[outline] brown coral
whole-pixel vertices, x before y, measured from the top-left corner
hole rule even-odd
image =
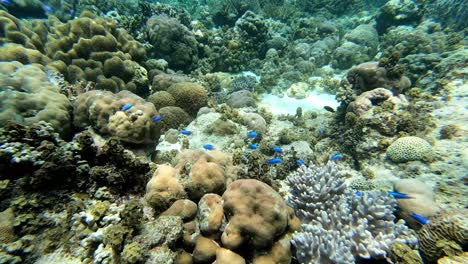
[[[196,115],[198,111],[201,107],[206,106],[208,101],[208,96],[206,91],[204,87],[195,83],[187,82],[181,82],[172,85],[167,91],[174,97],[176,101],[176,105],[180,107],[184,110],[191,115]]]
[[[430,219],[430,222],[422,227],[418,233],[420,251],[423,257],[429,262],[434,262],[441,257],[447,255],[456,255],[463,252],[463,250],[468,244],[468,224],[467,220],[468,214],[468,209],[455,209],[443,211]]]

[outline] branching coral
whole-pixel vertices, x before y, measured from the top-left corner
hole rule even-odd
[[[286,180],[293,189],[287,200],[294,208],[301,221],[302,231],[294,233],[292,242],[297,251],[297,257],[300,263],[355,263],[356,258],[381,258],[386,256],[393,242],[403,242],[411,245],[416,243],[416,238],[410,234],[403,220],[394,223],[393,211],[396,205],[396,200],[382,191],[371,191],[357,194],[346,185],[344,176],[338,169],[336,163],[330,161],[327,165],[320,167],[313,165],[300,167],[297,171],[290,174]]]

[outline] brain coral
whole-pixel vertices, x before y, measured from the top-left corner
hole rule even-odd
[[[195,83],[189,82],[181,82],[172,85],[167,91],[174,97],[176,101],[176,105],[180,107],[184,110],[191,115],[196,115],[200,108],[207,105],[208,97],[207,93],[204,87]]]
[[[169,93],[165,91],[157,91],[149,96],[146,100],[152,103],[153,103],[157,110],[167,106],[174,106],[175,104],[175,100],[173,96]]]
[[[96,129],[102,134],[112,135],[125,142],[137,144],[158,142],[160,129],[159,124],[152,121],[152,117],[159,115],[153,104],[147,102],[143,99],[128,91],[122,91],[116,94],[108,91],[102,91],[94,90],[81,94],[74,103],[74,124],[78,127],[83,128],[90,126]],[[132,104],[131,108],[125,111],[120,111],[121,107],[126,104]]]
[[[70,103],[66,96],[60,93],[60,89],[48,80],[46,73],[40,67],[33,65],[24,65],[18,62],[0,62],[0,85],[2,91],[0,94],[0,125],[4,125],[7,121],[11,120],[28,125],[44,121],[50,123],[55,130],[65,137],[70,133],[71,125],[69,110],[71,109]]]
[[[257,249],[265,248],[271,245],[276,237],[284,233],[288,225],[288,208],[280,195],[265,183],[252,179],[244,179],[235,181],[228,185],[227,189],[223,195],[225,213],[229,221],[222,235],[221,239],[224,247],[231,249],[236,249],[244,243],[248,243]]]
[[[409,136],[407,137],[403,137],[398,139],[389,146],[386,152],[388,158],[397,163],[419,160],[424,161],[431,161],[433,156],[433,150],[431,145],[425,140],[418,137]]]

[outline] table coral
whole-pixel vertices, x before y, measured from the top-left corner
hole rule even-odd
[[[394,223],[395,217],[393,211],[396,205],[396,199],[382,191],[373,191],[363,192],[359,195],[346,186],[344,175],[339,171],[336,163],[331,161],[324,166],[319,167],[312,164],[308,167],[302,166],[295,172],[291,173],[286,179],[293,191],[287,196],[287,202],[292,205],[301,221],[302,231],[294,233],[292,243],[296,249],[296,256],[301,263],[355,263],[356,258],[381,258],[386,257],[392,242],[397,241],[414,245],[417,240],[408,230],[402,219]]]

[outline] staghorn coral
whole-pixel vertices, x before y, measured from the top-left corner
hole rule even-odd
[[[448,256],[461,254],[468,244],[468,224],[467,222],[468,212],[466,208],[454,209],[441,211],[440,213],[430,218],[430,222],[422,227],[418,232],[420,252],[425,260],[431,263],[443,256],[448,255]]]
[[[286,180],[293,190],[287,197],[287,202],[292,205],[301,222],[302,231],[293,234],[292,244],[296,247],[298,260],[302,263],[355,263],[356,258],[384,258],[390,250],[391,243],[395,241],[412,244],[416,243],[416,238],[410,234],[402,219],[394,223],[393,211],[396,205],[396,199],[382,191],[374,191],[364,192],[359,195],[346,186],[344,175],[339,171],[336,163],[331,161],[324,166],[319,167],[312,164],[308,167],[302,166],[295,172],[291,173]]]
[[[388,158],[397,163],[417,160],[426,161],[431,161],[433,157],[433,150],[431,145],[425,140],[418,137],[412,136],[404,137],[398,139],[389,146],[386,152]]]

